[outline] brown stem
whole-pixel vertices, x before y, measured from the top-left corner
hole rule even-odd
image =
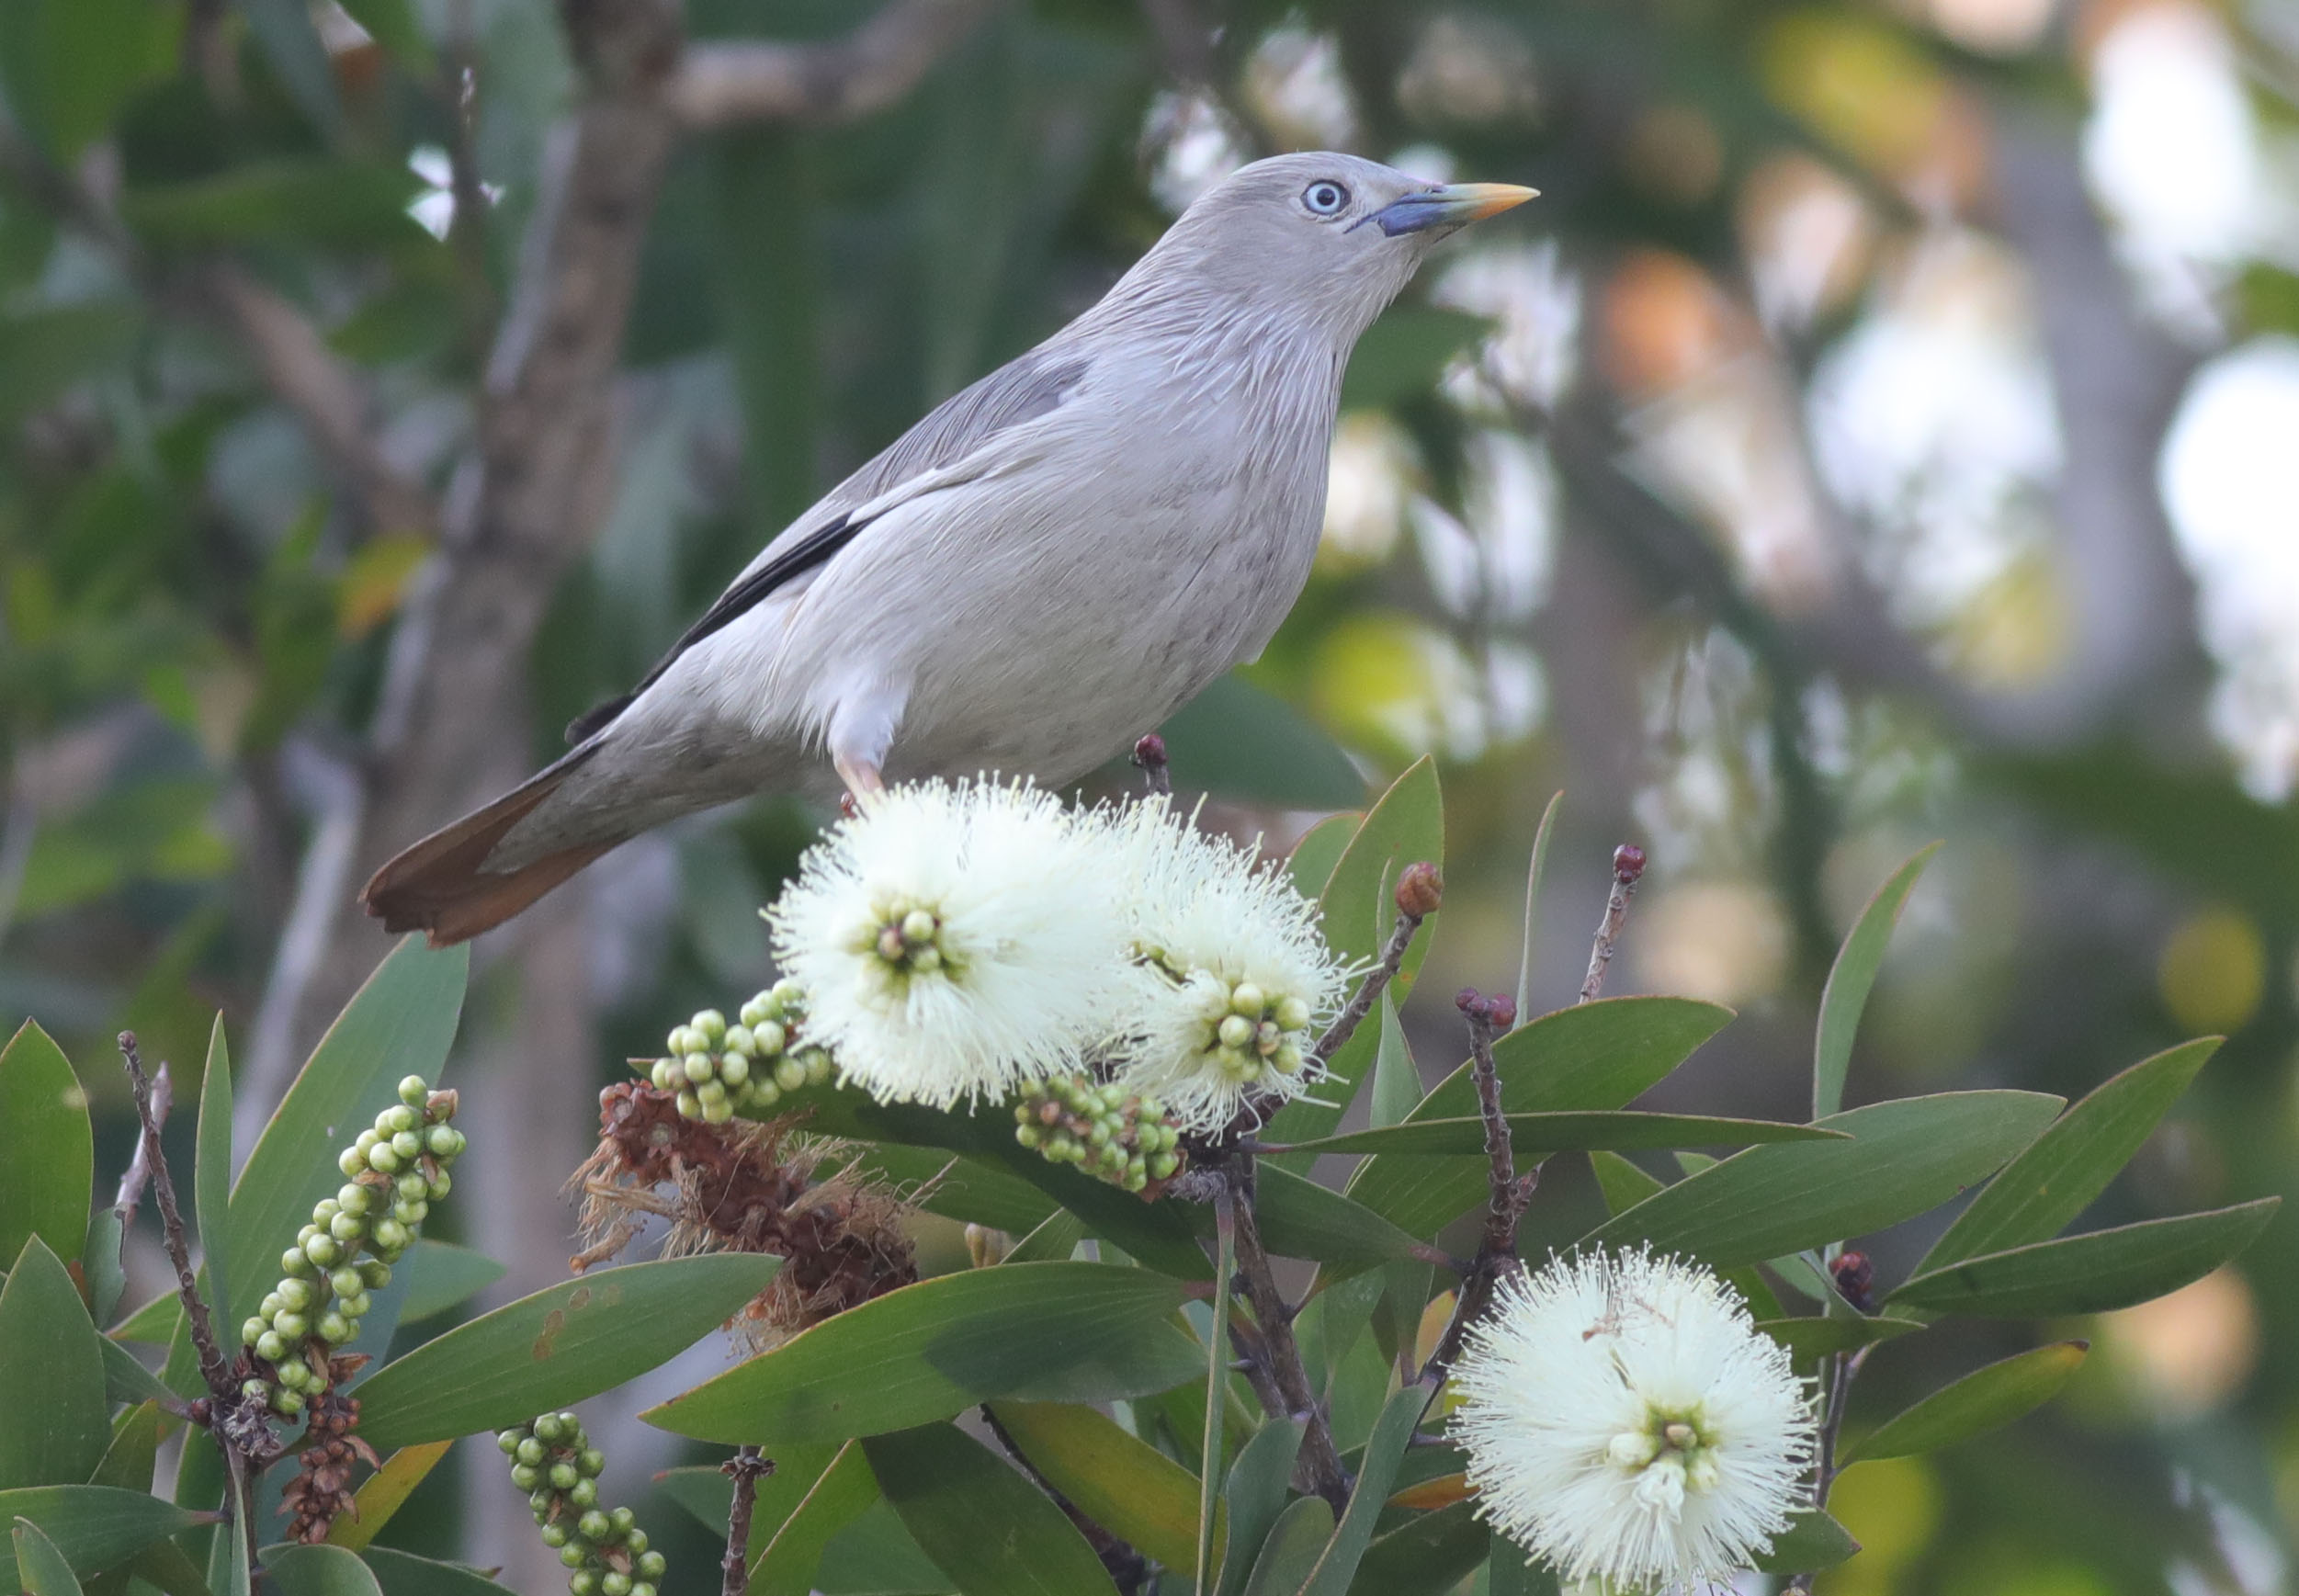
[[[1323,1411],[1308,1375],[1292,1326],[1292,1312],[1276,1285],[1269,1256],[1259,1235],[1255,1211],[1254,1167],[1250,1156],[1233,1153],[1222,1167],[1225,1198],[1232,1209],[1239,1284],[1258,1327],[1266,1373],[1278,1402],[1272,1405],[1269,1392],[1256,1380],[1256,1392],[1272,1416],[1304,1420],[1306,1428],[1296,1472],[1303,1488],[1325,1499],[1339,1514],[1348,1503],[1349,1485]]]
[[[978,1409],[986,1428],[1017,1468],[1059,1508],[1093,1547],[1119,1590],[1133,1592],[1148,1579],[1150,1563],[1138,1549],[1077,1507],[1036,1468],[987,1402]],[[724,1596],[738,1596],[731,1590]]]
[[[1375,967],[1369,970],[1346,1006],[1319,1039],[1312,1052],[1312,1061],[1319,1065],[1326,1063],[1345,1046],[1363,1021],[1370,1014],[1381,995],[1398,973],[1424,915],[1401,910]]]
[[[1471,990],[1464,992],[1459,1002],[1468,1024],[1472,1052],[1471,1074],[1477,1089],[1489,1162],[1489,1204],[1478,1251],[1465,1277],[1450,1320],[1423,1372],[1423,1378],[1441,1378],[1456,1357],[1467,1330],[1485,1310],[1501,1277],[1520,1267],[1516,1251],[1516,1229],[1538,1178],[1537,1166],[1520,1179],[1514,1170],[1511,1135],[1501,1096],[1492,1044],[1497,1033],[1514,1021],[1514,1002],[1504,997],[1484,998]]]
[[[1820,1433],[1820,1451],[1813,1487],[1813,1505],[1816,1511],[1826,1508],[1836,1473],[1835,1462],[1850,1389],[1872,1347],[1863,1347],[1854,1352],[1831,1355],[1827,1403]],[[1810,1593],[1815,1577],[1811,1570],[1798,1573],[1784,1589],[1784,1596],[1788,1592]]]
[[[154,1109],[155,1091],[142,1064],[135,1034],[123,1031],[117,1039],[130,1080],[142,1131],[142,1144],[138,1156],[146,1164],[162,1217],[166,1251],[176,1273],[178,1292],[203,1378],[214,1401],[236,1400],[227,1364],[215,1339],[207,1304],[200,1296],[189,1259],[187,1241],[172,1180],[160,1144],[160,1119]]]
[[[123,1230],[131,1225],[153,1174],[158,1142],[156,1134],[150,1138],[139,1137],[131,1160],[117,1188],[114,1205],[120,1217]],[[152,1081],[149,1093],[150,1122],[154,1132],[163,1127],[173,1105],[173,1079],[164,1063]]]
[[[1645,852],[1631,844],[1622,844],[1614,855],[1614,879],[1603,916],[1593,940],[1590,963],[1577,1001],[1584,1003],[1595,1000],[1602,992],[1610,961],[1614,956],[1617,940],[1624,927],[1633,892],[1646,865]]]
[[[734,1482],[727,1545],[722,1559],[722,1596],[744,1596],[748,1582],[748,1543],[758,1480],[775,1473],[775,1462],[763,1456],[757,1445],[744,1445],[720,1467]]]

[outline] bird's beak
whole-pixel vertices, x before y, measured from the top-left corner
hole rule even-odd
[[[1404,196],[1369,217],[1386,234],[1392,237],[1435,228],[1455,228],[1504,212],[1537,196],[1535,189],[1508,184],[1460,184],[1444,186]]]

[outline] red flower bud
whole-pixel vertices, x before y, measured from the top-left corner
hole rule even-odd
[[[1399,878],[1395,891],[1395,902],[1399,911],[1417,920],[1425,918],[1437,911],[1443,900],[1444,881],[1440,869],[1433,863],[1422,861],[1409,865]]]
[[[1616,879],[1625,884],[1632,884],[1638,880],[1646,867],[1647,856],[1643,849],[1634,844],[1625,843],[1616,848],[1613,863]]]

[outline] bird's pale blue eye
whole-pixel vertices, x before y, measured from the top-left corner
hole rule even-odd
[[[1311,184],[1303,193],[1303,203],[1314,215],[1331,216],[1340,212],[1349,200],[1348,191],[1340,184],[1328,180],[1321,180]]]

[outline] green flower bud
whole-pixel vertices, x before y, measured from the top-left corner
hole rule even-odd
[[[785,1056],[776,1064],[774,1070],[775,1084],[781,1092],[793,1092],[800,1089],[808,1083],[808,1073],[805,1066],[794,1058]]]
[[[542,1474],[539,1468],[522,1463],[515,1465],[511,1471],[511,1479],[519,1489],[531,1491],[539,1489],[542,1484]]]
[[[252,1317],[243,1322],[242,1345],[253,1346],[259,1338],[268,1330],[268,1320],[260,1317]]]
[[[362,1259],[357,1264],[364,1286],[369,1291],[379,1290],[389,1285],[391,1278],[391,1265],[378,1259]]]
[[[310,1273],[314,1268],[300,1244],[284,1251],[279,1262],[283,1273],[292,1277],[299,1277]]]
[[[425,1149],[422,1137],[413,1129],[395,1133],[391,1143],[392,1150],[403,1163],[413,1160],[421,1156]]]
[[[368,1185],[353,1183],[341,1187],[336,1196],[338,1214],[362,1217],[370,1211],[376,1200],[376,1192]]]
[[[673,1091],[676,1089],[677,1082],[683,1079],[683,1073],[677,1062],[668,1057],[656,1059],[650,1073],[651,1083],[659,1091]]]
[[[451,1126],[436,1124],[425,1134],[426,1148],[436,1159],[451,1160],[459,1156],[466,1144],[464,1134]]]
[[[258,1313],[267,1320],[281,1312],[289,1309],[289,1306],[285,1296],[280,1291],[275,1290],[265,1296],[259,1306]],[[301,1307],[308,1306],[308,1303],[296,1305]]]
[[[716,1064],[713,1057],[706,1052],[696,1051],[686,1055],[683,1061],[683,1071],[689,1083],[700,1083],[713,1079],[716,1073]]]
[[[828,1051],[819,1048],[808,1049],[804,1057],[809,1085],[821,1085],[829,1080],[832,1070],[832,1060]]]
[[[1231,990],[1230,1008],[1234,1013],[1257,1022],[1262,1016],[1266,1005],[1266,999],[1262,988],[1251,982],[1241,982]]]
[[[661,1579],[667,1570],[666,1559],[661,1553],[650,1552],[636,1558],[634,1565],[635,1571],[642,1579],[654,1580]]]
[[[1153,1178],[1162,1181],[1172,1178],[1179,1171],[1181,1160],[1178,1154],[1171,1151],[1161,1151],[1150,1158],[1148,1166],[1149,1172]]]
[[[340,1299],[340,1311],[355,1321],[364,1317],[372,1307],[371,1299],[367,1290],[363,1289]]]
[[[520,1440],[515,1446],[515,1458],[521,1464],[538,1468],[547,1461],[549,1450],[541,1437],[532,1435]]]
[[[748,1082],[751,1073],[751,1063],[749,1058],[730,1053],[721,1058],[719,1067],[720,1081],[727,1087],[739,1089]]]
[[[375,1251],[388,1262],[404,1250],[412,1241],[413,1238],[404,1223],[394,1218],[387,1218],[377,1221],[372,1237]]]
[[[700,1117],[705,1123],[716,1125],[729,1123],[735,1115],[734,1104],[721,1092],[716,1101],[702,1102]]]
[[[368,1166],[375,1172],[388,1175],[395,1175],[401,1169],[402,1161],[398,1154],[389,1143],[379,1143],[368,1155]]]
[[[268,1402],[272,1387],[266,1382],[256,1377],[243,1381],[240,1390],[243,1400],[253,1402]]]
[[[452,1190],[452,1181],[447,1170],[442,1168],[436,1177],[427,1183],[427,1195],[429,1200],[436,1201],[445,1197]]]
[[[323,1198],[314,1205],[311,1217],[313,1225],[323,1228],[328,1227],[342,1211],[341,1205],[332,1197]]]
[[[311,1330],[307,1316],[289,1310],[283,1310],[273,1317],[272,1325],[274,1331],[285,1341],[291,1342],[304,1339]]]
[[[397,1093],[402,1104],[413,1109],[422,1109],[429,1094],[429,1086],[420,1076],[411,1074],[405,1077],[398,1083]]]
[[[764,1019],[751,1027],[755,1053],[760,1056],[774,1056],[781,1054],[787,1047],[787,1032],[784,1026],[771,1019]]]
[[[368,1221],[364,1216],[338,1212],[329,1223],[329,1234],[341,1242],[355,1243],[364,1239],[368,1228]]]
[[[633,1583],[629,1596],[658,1596],[656,1585],[651,1581],[639,1581]]]
[[[675,1057],[703,1051],[706,1046],[705,1039],[691,1026],[683,1024],[671,1030],[666,1039],[667,1050]]]
[[[642,1555],[648,1548],[648,1538],[644,1532],[635,1527],[635,1514],[631,1519],[629,1526],[625,1524],[624,1516],[629,1513],[629,1509],[617,1509],[614,1516],[623,1536],[622,1543],[633,1557]]]
[[[357,1327],[340,1311],[331,1311],[322,1317],[316,1328],[318,1337],[331,1346],[340,1345],[352,1340],[356,1336]]]
[[[586,1539],[595,1544],[606,1542],[611,1533],[611,1524],[607,1515],[595,1510],[583,1513],[578,1522],[578,1531]]]
[[[1235,1048],[1243,1047],[1253,1037],[1254,1028],[1252,1022],[1235,1013],[1223,1017],[1217,1028],[1218,1040],[1223,1047]]]
[[[572,1569],[581,1568],[589,1556],[589,1548],[572,1541],[560,1550],[559,1558],[563,1566]]]
[[[302,1279],[282,1280],[276,1294],[279,1298],[282,1307],[294,1311],[307,1311],[317,1302],[321,1295],[317,1286],[312,1281]]]
[[[307,1364],[293,1354],[294,1349],[290,1348],[289,1358],[278,1363],[277,1379],[278,1384],[291,1389],[304,1389],[316,1384],[316,1377]]]
[[[754,1034],[747,1025],[737,1024],[729,1028],[721,1047],[721,1064],[722,1068],[728,1057],[738,1057],[747,1059],[756,1055],[756,1041]]]
[[[629,1596],[633,1582],[628,1576],[617,1571],[610,1570],[602,1576],[599,1584],[601,1596]]]
[[[750,1085],[751,1103],[753,1107],[758,1109],[768,1109],[774,1107],[783,1095],[782,1089],[772,1080],[762,1081],[755,1080]]]
[[[587,1448],[580,1453],[575,1461],[579,1470],[584,1477],[595,1478],[603,1472],[606,1462],[603,1452],[595,1448]]]
[[[597,1498],[596,1482],[590,1478],[581,1478],[565,1492],[568,1501],[578,1510],[589,1509],[595,1504]]]
[[[267,1362],[277,1363],[288,1355],[289,1342],[275,1330],[267,1328],[253,1339],[252,1344],[257,1356]]]
[[[1312,1021],[1312,1013],[1307,1002],[1297,996],[1288,995],[1279,1001],[1274,1011],[1276,1022],[1284,1030],[1296,1031],[1307,1028]]]
[[[299,1230],[296,1240],[299,1247],[323,1233],[322,1226],[314,1224],[307,1224]]]
[[[1300,1047],[1290,1040],[1278,1045],[1271,1058],[1271,1065],[1280,1072],[1289,1075],[1299,1072],[1304,1063],[1304,1056]]]
[[[397,1223],[411,1228],[420,1225],[427,1216],[428,1205],[425,1202],[411,1203],[402,1200],[394,1204],[391,1217]]]
[[[547,1488],[539,1488],[531,1493],[528,1499],[531,1509],[538,1523],[550,1521],[557,1506],[557,1497]]]
[[[676,1095],[675,1107],[681,1116],[691,1119],[700,1119],[703,1106],[691,1090],[682,1090]]]
[[[552,1465],[549,1471],[548,1479],[552,1488],[561,1492],[571,1489],[581,1477],[571,1463],[561,1462]]]
[[[273,1395],[272,1403],[273,1409],[284,1416],[292,1418],[302,1411],[305,1406],[305,1398],[299,1392],[292,1389],[281,1389]]]
[[[346,1255],[342,1246],[332,1235],[322,1233],[314,1236],[303,1244],[303,1251],[311,1264],[321,1270],[330,1270]]]
[[[1123,1178],[1122,1184],[1124,1189],[1129,1192],[1138,1193],[1146,1189],[1148,1179],[1147,1172],[1139,1168],[1129,1168]]]
[[[498,1432],[496,1440],[499,1450],[507,1456],[515,1456],[524,1438],[520,1431],[516,1429],[506,1429]]]
[[[387,1109],[377,1117],[376,1127],[380,1135],[392,1137],[417,1129],[422,1118],[417,1106],[403,1104]]]
[[[359,1132],[354,1143],[354,1149],[364,1158],[376,1146],[385,1138],[374,1129],[370,1128]]]
[[[1015,1134],[1017,1142],[1025,1149],[1036,1149],[1039,1147],[1043,1138],[1042,1132],[1036,1126],[1025,1123],[1018,1126]]]
[[[338,1159],[339,1171],[346,1177],[356,1176],[366,1169],[366,1152],[355,1147],[344,1149]]]
[[[555,1522],[546,1522],[539,1529],[538,1537],[546,1546],[555,1549],[566,1545],[571,1538],[569,1532],[564,1526]]]
[[[600,1596],[598,1576],[591,1570],[586,1569],[578,1572],[571,1577],[569,1584],[570,1596]]]
[[[532,1432],[539,1442],[554,1446],[566,1438],[566,1424],[558,1413],[548,1413],[539,1416],[532,1421]]]
[[[698,1012],[690,1022],[691,1025],[704,1034],[713,1045],[723,1038],[727,1026],[725,1017],[719,1011],[710,1009]]]
[[[716,1079],[701,1081],[696,1088],[695,1094],[706,1110],[729,1099],[725,1082]]]

